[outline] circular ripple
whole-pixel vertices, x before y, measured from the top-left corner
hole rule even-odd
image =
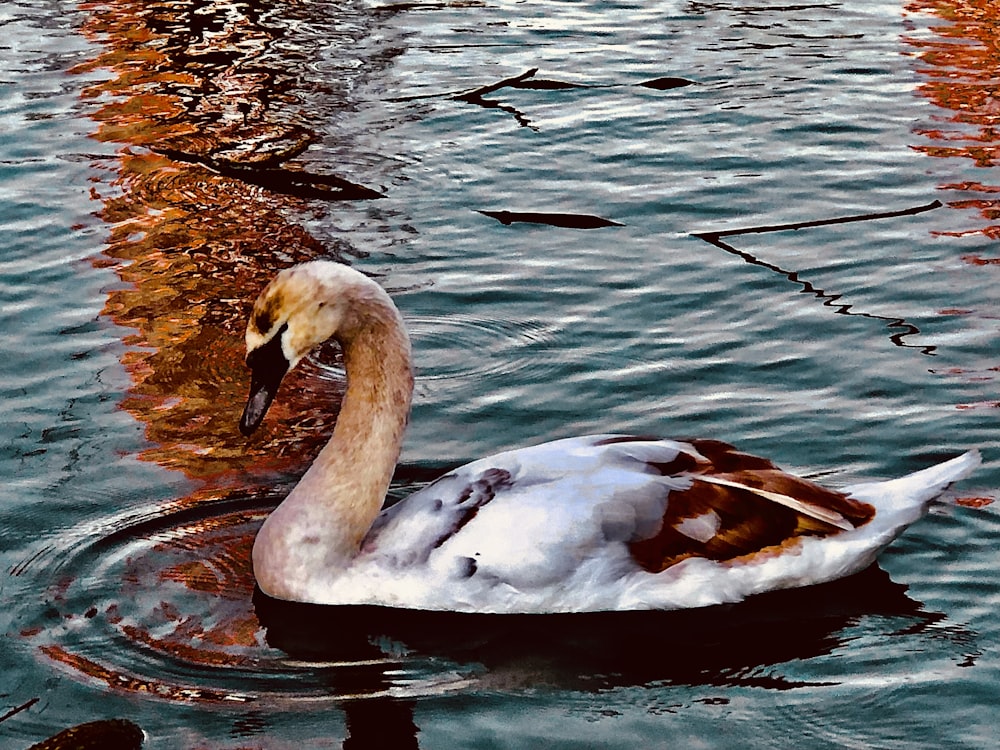
[[[407,324],[413,344],[418,379],[426,381],[459,380],[480,380],[485,377],[505,376],[525,369],[546,369],[544,353],[553,346],[557,331],[553,326],[538,322],[508,321],[478,318],[471,316],[450,315],[446,317],[426,316],[407,317]]]
[[[84,527],[64,536],[77,542],[57,551],[47,546],[20,565],[20,574],[47,572],[45,577],[59,581],[48,589],[49,606],[20,630],[46,661],[81,678],[113,689],[175,701],[234,704],[281,700],[307,701],[368,697],[436,694],[464,684],[464,676],[387,644],[371,644],[368,638],[340,640],[336,631],[313,635],[338,646],[335,651],[314,644],[297,652],[271,645],[260,615],[261,594],[256,593],[249,559],[253,537],[277,498],[245,499],[216,500],[193,507],[133,514],[108,521],[102,528]],[[271,601],[270,610],[282,605]]]
[[[527,373],[530,378],[544,381],[546,373],[559,366],[559,359],[547,354],[555,345],[557,330],[555,326],[529,322],[514,322],[455,315],[445,317],[425,316],[407,316],[406,323],[412,344],[417,387],[438,389],[474,385],[478,387],[486,378],[504,378],[516,373]],[[333,383],[342,388],[346,380],[339,348],[333,344],[327,344],[306,357],[303,364],[317,381]]]

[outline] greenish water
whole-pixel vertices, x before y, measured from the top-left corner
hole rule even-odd
[[[944,54],[976,39],[953,42],[940,18],[892,3],[500,3],[388,5],[98,2],[80,6],[19,0],[0,9],[0,279],[5,356],[0,361],[2,680],[0,713],[24,707],[0,723],[4,747],[21,748],[81,721],[124,716],[144,727],[149,748],[339,747],[349,734],[354,747],[996,747],[998,519],[995,508],[944,507],[913,528],[862,579],[745,608],[663,620],[548,624],[510,632],[493,623],[354,622],[310,611],[255,611],[246,560],[255,526],[304,468],[328,424],[342,374],[329,351],[309,363],[265,437],[248,445],[235,434],[244,382],[241,329],[247,302],[276,268],[326,252],[375,275],[393,294],[409,324],[420,371],[396,494],[442,467],[535,441],[601,430],[720,438],[832,484],[899,474],[978,445],[986,461],[960,494],[997,496],[998,262],[990,196],[997,191],[973,70]],[[914,208],[938,200],[943,206],[914,215],[725,237],[729,251],[695,234]],[[591,229],[496,221],[480,210],[596,215],[622,225]],[[379,200],[326,201],[303,175],[334,175],[383,194]],[[505,87],[471,100],[451,97],[534,70],[541,87]],[[691,83],[663,90],[640,85],[667,76]],[[276,638],[286,623],[306,631]]]

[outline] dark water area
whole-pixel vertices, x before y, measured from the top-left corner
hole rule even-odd
[[[998,487],[1000,200],[996,122],[997,10],[988,4],[951,0],[886,3],[234,2],[106,0],[79,3],[14,1],[0,8],[0,280],[6,357],[0,358],[1,618],[0,745],[23,749],[82,722],[123,718],[143,728],[145,748],[438,747],[997,747],[998,634]],[[413,414],[392,494],[397,499],[456,463],[546,439],[606,431],[720,438],[832,485],[903,473],[977,445],[985,466],[863,573],[842,582],[699,612],[505,618],[280,605],[256,593],[248,559],[254,533],[331,432],[344,382],[337,350],[326,347],[290,376],[261,431],[248,441],[236,429],[247,387],[242,332],[254,295],[279,268],[313,257],[333,257],[372,275],[391,292],[411,331],[418,370]]]

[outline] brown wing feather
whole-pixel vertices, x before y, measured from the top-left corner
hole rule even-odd
[[[746,490],[695,481],[689,489],[670,493],[660,529],[652,537],[630,542],[630,554],[642,568],[652,572],[659,572],[689,557],[702,557],[722,561],[772,554],[803,536],[827,536],[841,531],[834,526],[802,514]],[[740,452],[727,444],[716,441],[697,440],[688,442],[709,464],[700,461],[689,470],[692,475],[706,474],[740,484],[789,496],[807,504],[836,511],[856,527],[868,522],[874,515],[874,508],[812,482],[783,472],[768,460]]]

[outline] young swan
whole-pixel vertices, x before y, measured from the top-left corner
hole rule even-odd
[[[823,582],[861,571],[951,483],[969,474],[980,460],[975,451],[896,480],[859,485],[837,492],[783,472],[770,462],[711,440],[670,440],[622,435],[595,435],[554,441],[477,460],[451,472],[387,510],[380,511],[398,455],[408,415],[413,383],[409,341],[399,312],[380,286],[347,266],[315,260],[280,272],[257,299],[246,333],[247,363],[252,371],[251,393],[239,427],[247,436],[260,424],[284,374],[315,346],[332,337],[342,345],[348,385],[333,435],[296,487],[263,524],[253,547],[253,565],[259,588],[274,598],[328,604],[372,604],[410,608],[507,613],[689,608],[736,601],[759,592]]]

